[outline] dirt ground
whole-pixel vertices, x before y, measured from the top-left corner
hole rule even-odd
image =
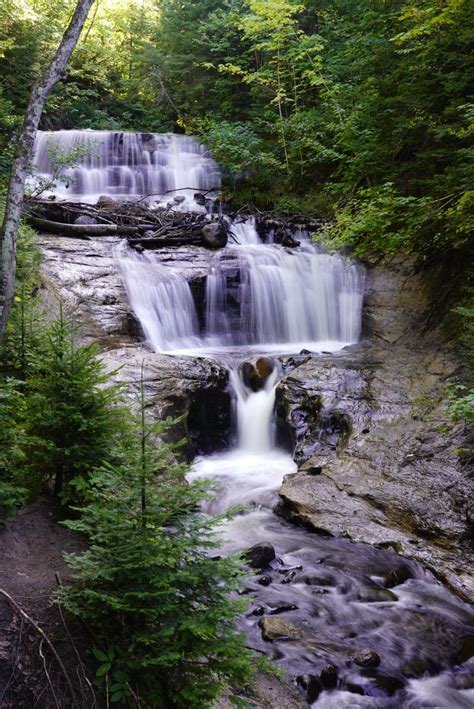
[[[75,705],[71,694],[81,695],[83,685],[87,686],[81,664],[85,655],[85,633],[66,620],[59,607],[51,601],[58,586],[57,574],[61,581],[68,579],[68,570],[62,555],[64,551],[79,551],[82,545],[81,538],[58,522],[59,507],[46,499],[41,499],[19,511],[16,517],[0,530],[0,589],[6,592],[34,623],[42,629],[53,645],[66,668],[72,685],[71,689],[62,669],[45,639],[29,620],[20,614],[4,595],[0,594],[0,708],[5,709],[50,709],[54,707],[68,708]]]

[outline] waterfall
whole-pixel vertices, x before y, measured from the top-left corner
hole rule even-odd
[[[159,351],[190,351],[201,350],[218,352],[248,348],[256,351],[293,352],[305,348],[312,350],[335,350],[358,340],[365,278],[363,268],[340,256],[324,253],[313,244],[307,235],[299,234],[301,245],[293,250],[274,243],[263,243],[257,232],[253,219],[231,225],[236,242],[217,253],[210,266],[206,279],[203,315],[204,327],[198,329],[199,318],[186,277],[161,264],[158,256],[121,253],[119,263],[131,303],[153,348]]]
[[[298,248],[288,248],[274,242],[276,236],[271,230],[263,241],[252,218],[230,222],[232,238],[227,247],[216,254],[206,276],[204,303],[195,303],[188,281],[183,273],[160,261],[160,254],[143,254],[121,250],[118,261],[130,302],[153,349],[163,352],[216,352],[242,350],[293,352],[304,348],[317,351],[338,349],[359,339],[365,273],[361,267],[340,256],[325,253],[312,242],[308,234],[298,231],[292,235],[300,241]],[[55,155],[63,156],[76,152],[76,165],[63,171],[54,188],[55,196],[93,202],[102,194],[121,198],[154,194],[158,202],[176,199],[175,208],[206,211],[193,200],[194,191],[206,191],[220,184],[219,170],[205,147],[192,137],[169,134],[132,133],[113,131],[70,130],[38,133],[35,146],[34,161],[38,177],[48,182],[55,178]]]
[[[399,537],[380,526],[379,545],[360,544],[349,536],[351,525],[338,537],[309,533],[273,515],[283,478],[298,469],[289,451],[278,449],[275,413],[276,390],[283,367],[278,359],[256,356],[252,353],[294,353],[304,348],[315,351],[337,350],[359,339],[365,278],[364,269],[339,255],[327,254],[313,243],[309,234],[297,230],[290,235],[301,245],[289,248],[278,242],[282,235],[269,229],[263,239],[252,217],[231,222],[232,239],[227,247],[199,261],[198,283],[192,283],[197,248],[138,253],[121,243],[115,255],[130,302],[150,346],[157,352],[216,355],[229,367],[229,388],[233,396],[235,446],[225,452],[196,458],[187,479],[213,479],[218,495],[205,503],[202,510],[220,513],[238,505],[246,508],[220,524],[221,554],[239,552],[262,543],[275,546],[275,559],[249,575],[242,590],[251,600],[241,624],[249,637],[249,646],[259,651],[270,651],[292,678],[307,677],[320,693],[314,707],[473,707],[470,609],[415,562],[398,557],[390,548]],[[36,175],[49,182],[54,176],[54,151],[79,150],[76,167],[67,169],[53,191],[55,195],[94,203],[99,195],[130,197],[159,193],[165,202],[179,196],[175,208],[206,211],[195,204],[192,194],[219,186],[219,171],[209,154],[195,139],[182,136],[99,131],[39,132],[35,149]],[[297,521],[319,527],[319,511],[324,519],[327,507],[336,516],[358,511],[364,500],[338,491],[338,469],[345,462],[341,457],[333,471],[327,466],[310,487],[310,470],[294,481],[302,488],[294,511]],[[262,637],[261,618],[282,618],[284,636],[277,634],[270,644]],[[356,428],[352,455],[364,458],[364,448]],[[288,642],[286,629],[302,629],[302,641]],[[363,659],[378,652],[380,667]],[[346,466],[344,476],[364,474]],[[318,378],[324,367],[315,367],[309,375]],[[306,395],[313,396],[313,380]]]
[[[155,200],[170,200],[179,195],[183,197],[187,207],[198,208],[192,197],[194,193],[220,187],[220,175],[216,164],[205,147],[192,137],[170,134],[133,133],[113,131],[64,130],[53,132],[38,131],[36,140],[33,161],[37,178],[56,185],[49,191],[58,197],[94,203],[100,195],[109,195],[119,198],[153,195]],[[59,179],[55,178],[55,160],[57,156],[75,158],[73,166],[61,171]]]
[[[230,370],[230,385],[236,397],[236,420],[238,436],[238,447],[241,451],[263,455],[272,451],[275,444],[275,432],[274,415],[275,393],[279,375],[276,365],[270,375],[260,390],[255,392],[246,386],[236,367]]]
[[[167,349],[192,348],[200,345],[199,326],[194,303],[189,284],[185,279],[162,266],[154,253],[140,255],[128,248],[125,256],[120,257],[120,266],[128,297],[139,320],[150,344],[155,351],[163,351]]]

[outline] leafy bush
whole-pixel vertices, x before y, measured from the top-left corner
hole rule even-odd
[[[16,508],[23,504],[27,495],[27,490],[10,483],[0,480],[0,528],[4,525],[7,520],[14,516]]]
[[[399,194],[392,183],[386,183],[380,186],[359,191],[356,196],[337,212],[335,224],[325,227],[325,238],[336,248],[343,246],[355,246],[355,255],[361,255],[370,250],[393,254],[400,250],[410,248],[419,230],[427,219],[426,208],[426,200],[413,197],[406,197]]]
[[[252,173],[261,178],[270,170],[278,167],[277,162],[271,153],[265,151],[264,145],[250,124],[223,121],[219,122],[210,122],[207,126],[205,132],[205,140],[210,149],[215,160],[224,168],[235,176]]]

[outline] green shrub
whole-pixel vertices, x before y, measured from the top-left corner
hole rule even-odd
[[[24,399],[18,388],[18,383],[13,380],[0,380],[0,526],[14,514],[15,509],[25,501],[27,492],[18,482],[21,477],[20,469],[24,459],[23,447],[25,439],[23,430],[20,422],[24,403]]]
[[[233,599],[228,595],[241,584],[241,562],[235,557],[210,556],[216,547],[215,527],[223,518],[214,518],[198,513],[198,504],[210,495],[208,485],[203,483],[186,484],[183,480],[184,467],[171,461],[172,446],[152,442],[164,435],[165,423],[151,428],[145,423],[143,403],[142,416],[134,442],[127,449],[127,461],[117,466],[104,465],[93,474],[87,504],[77,511],[80,519],[66,522],[67,526],[86,535],[89,543],[88,550],[82,554],[67,555],[66,559],[73,570],[73,584],[61,592],[60,599],[67,609],[88,623],[99,641],[93,653],[99,662],[96,679],[108,701],[125,706],[139,705],[148,708],[208,707],[224,686],[245,682],[251,674],[251,654],[245,647],[245,639],[235,628],[236,620],[243,607],[242,599]]]
[[[60,496],[63,502],[77,501],[85,491],[89,474],[94,468],[107,461],[115,460],[119,439],[124,430],[124,413],[118,404],[121,398],[118,387],[108,385],[110,376],[97,356],[100,349],[95,343],[83,346],[77,343],[77,329],[60,314],[59,319],[53,322],[44,336],[42,344],[32,354],[27,389],[25,416],[25,430],[28,437],[26,470],[29,484],[35,492],[52,489],[54,494]]]
[[[0,528],[4,525],[7,520],[14,516],[16,509],[25,502],[27,494],[27,490],[10,483],[0,480]]]

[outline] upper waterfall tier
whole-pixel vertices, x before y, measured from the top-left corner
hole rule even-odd
[[[55,184],[49,191],[60,197],[94,203],[100,195],[109,195],[122,198],[137,196],[153,195],[157,201],[171,199],[177,195],[183,195],[189,200],[195,192],[205,191],[220,187],[220,174],[216,164],[205,147],[192,137],[170,134],[133,133],[113,131],[67,130],[52,132],[38,131],[33,160],[38,178]],[[60,171],[58,180],[58,158],[74,161],[74,166]]]

